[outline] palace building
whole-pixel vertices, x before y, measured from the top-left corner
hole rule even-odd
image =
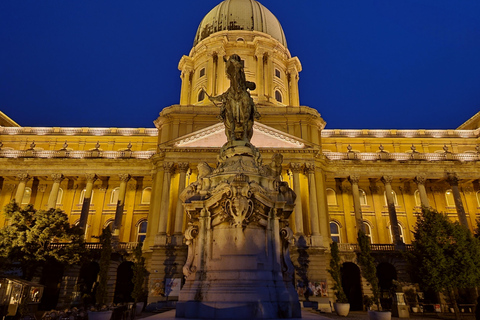
[[[189,223],[179,196],[182,190],[197,179],[199,163],[205,162],[216,168],[218,151],[227,140],[223,123],[218,118],[220,109],[209,100],[206,94],[216,96],[226,91],[230,84],[225,74],[225,59],[237,53],[244,62],[246,78],[257,85],[251,93],[261,118],[255,122],[252,142],[260,151],[264,164],[270,163],[273,155],[280,153],[283,157],[282,177],[297,194],[294,211],[289,221],[296,238],[296,246],[291,253],[293,263],[297,267],[296,282],[300,296],[308,285],[321,288],[310,299],[325,305],[334,299],[328,268],[330,241],[338,241],[344,266],[350,275],[344,281],[353,309],[361,307],[361,298],[369,289],[361,277],[355,254],[357,230],[363,226],[370,238],[378,265],[382,290],[388,291],[392,280],[411,281],[401,254],[411,244],[416,217],[422,206],[430,206],[473,230],[480,215],[480,149],[479,144],[480,112],[456,129],[446,130],[347,130],[325,129],[326,123],[317,110],[300,104],[298,81],[302,67],[300,59],[290,53],[281,24],[269,10],[255,0],[225,0],[210,11],[200,23],[190,53],[181,58],[178,66],[182,81],[179,104],[166,107],[161,111],[152,128],[68,128],[59,123],[57,127],[23,127],[2,113],[0,117],[0,207],[14,199],[22,205],[31,204],[38,209],[59,208],[65,211],[72,223],[84,227],[86,242],[96,242],[102,228],[111,227],[120,244],[128,248],[141,241],[147,258],[149,303],[175,299],[177,292],[168,286],[172,283],[181,283],[187,253],[183,234]],[[65,271],[62,286],[74,286],[78,271]],[[111,300],[114,300],[116,279],[114,271],[111,278]],[[5,217],[0,215],[0,226],[6,226]]]

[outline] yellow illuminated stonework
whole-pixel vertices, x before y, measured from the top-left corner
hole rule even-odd
[[[339,242],[344,262],[356,262],[353,252],[360,223],[365,224],[375,250],[384,251],[387,260],[397,268],[399,280],[407,276],[402,263],[388,258],[388,254],[398,249],[400,244],[411,244],[413,228],[422,205],[431,206],[474,230],[480,214],[480,150],[479,145],[480,123],[478,114],[456,130],[350,130],[324,129],[326,124],[316,109],[300,105],[298,86],[299,74],[302,68],[298,58],[292,57],[282,36],[255,30],[222,30],[198,38],[189,55],[181,57],[179,67],[182,83],[179,105],[166,106],[154,121],[155,128],[65,128],[21,127],[2,113],[0,131],[0,206],[4,206],[13,199],[38,209],[59,208],[67,213],[72,224],[79,223],[89,184],[92,194],[85,225],[87,242],[97,241],[94,237],[117,218],[120,223],[113,226],[121,243],[136,242],[145,236],[144,249],[150,274],[149,286],[157,286],[167,278],[183,278],[182,268],[186,255],[183,233],[189,223],[178,197],[184,187],[197,180],[199,162],[206,162],[212,167],[216,167],[218,151],[226,141],[223,125],[217,118],[219,110],[202,92],[214,96],[225,92],[229,86],[224,59],[235,53],[244,60],[246,79],[256,83],[256,89],[251,92],[261,118],[255,122],[252,143],[259,149],[264,163],[269,163],[275,153],[283,154],[283,178],[297,194],[296,208],[290,219],[290,226],[309,253],[308,278],[314,281],[328,280],[329,245],[333,238]],[[149,290],[149,303],[166,299],[163,290]],[[327,297],[315,297],[323,307],[334,298],[331,288]],[[299,251],[292,250],[292,260],[298,265]],[[389,212],[387,202],[394,202],[395,213]],[[148,224],[146,235],[140,229],[145,220]],[[124,203],[123,212],[116,213],[119,202]],[[398,225],[392,227],[392,214],[397,217]],[[8,223],[0,215],[0,227]],[[363,285],[364,295],[369,293],[368,287]]]

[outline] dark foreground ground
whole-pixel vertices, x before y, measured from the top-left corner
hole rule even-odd
[[[334,313],[322,313],[313,311],[310,309],[302,309],[302,320],[311,320],[315,319],[322,320],[343,320],[347,319],[358,320],[369,320],[367,312],[361,311],[351,311],[347,317],[338,316]],[[433,320],[437,319],[446,320],[455,320],[455,315],[452,313],[427,313],[423,314],[419,313],[411,313],[409,319],[414,320]],[[145,320],[164,320],[175,319],[175,310],[171,310],[163,313],[142,313],[138,318],[142,318]],[[475,315],[472,313],[460,313],[460,320],[475,320]],[[392,320],[407,319],[405,318],[400,318],[392,317]]]

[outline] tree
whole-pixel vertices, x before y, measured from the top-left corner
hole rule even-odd
[[[103,229],[102,234],[98,237],[100,241],[102,247],[99,265],[100,265],[98,276],[98,285],[96,289],[95,297],[97,305],[102,305],[106,304],[107,300],[107,291],[108,273],[110,265],[111,257],[113,251],[112,244],[112,236],[111,231],[109,227]]]
[[[376,272],[376,267],[374,258],[371,254],[370,239],[362,230],[359,230],[357,239],[359,248],[358,256],[358,261],[360,265],[362,274],[366,281],[370,284],[373,295],[373,303],[377,306],[378,310],[381,310],[380,297],[379,283],[378,278]]]
[[[132,281],[134,285],[134,290],[133,288],[132,296],[134,299],[135,303],[140,302],[145,296],[145,292],[144,285],[145,279],[147,272],[145,266],[145,259],[142,255],[142,243],[138,243],[133,252],[133,259],[134,265],[132,266],[133,272],[133,277]]]
[[[426,289],[432,289],[437,292],[442,292],[449,297],[454,306],[457,319],[459,318],[458,309],[455,293],[455,289],[464,288],[472,288],[480,284],[480,240],[474,237],[470,231],[462,226],[457,222],[453,222],[448,219],[447,215],[439,213],[432,209],[424,208],[417,221],[414,233],[413,250],[410,256],[411,263],[414,266],[419,279],[420,285]]]
[[[330,267],[328,271],[332,277],[334,284],[333,289],[335,292],[337,302],[342,303],[348,303],[348,299],[343,289],[342,284],[340,261],[340,258],[338,244],[335,242],[330,243],[331,253]]]
[[[36,269],[41,266],[47,261],[51,260],[70,265],[79,263],[85,255],[86,251],[83,240],[83,232],[80,228],[70,225],[68,217],[63,211],[58,209],[40,210],[34,209],[32,205],[28,205],[24,208],[20,208],[18,204],[12,201],[4,209],[4,213],[9,221],[9,225],[0,230],[0,256],[6,259],[12,267],[18,263],[22,270],[23,277],[28,280],[32,278]]]

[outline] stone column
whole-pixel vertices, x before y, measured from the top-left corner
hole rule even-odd
[[[320,169],[317,168],[315,175],[316,189],[317,193],[319,218],[320,228],[320,234],[322,235],[325,247],[328,247],[330,240],[330,233],[329,222],[328,207],[326,193],[325,179],[324,172]]]
[[[292,69],[289,73],[289,88],[290,86],[289,95],[289,102],[291,106],[299,106],[299,95],[298,88],[299,74],[297,70],[296,69]]]
[[[273,91],[273,72],[274,74],[272,58],[267,54],[265,54],[264,57],[265,68],[264,71],[264,78],[265,84],[264,93],[268,100],[272,97]]]
[[[414,180],[417,185],[419,192],[421,204],[422,208],[428,208],[430,207],[428,197],[426,191],[425,185],[426,181],[426,176],[422,174],[423,175],[420,175],[416,176]]]
[[[469,229],[469,225],[466,216],[458,186],[458,178],[455,173],[448,173],[447,176],[447,180],[452,190],[454,198],[456,208],[460,224],[465,227]]]
[[[384,183],[385,187],[387,202],[388,209],[393,240],[395,245],[399,245],[404,244],[400,237],[400,234],[394,199],[392,192],[391,182],[394,179],[390,176],[383,176],[381,180]]]
[[[93,187],[93,185],[97,177],[95,174],[86,174],[85,176],[87,181],[86,186],[82,207],[79,223],[79,226],[83,229],[87,228],[86,227],[91,202]]]
[[[226,82],[229,82],[225,74],[225,63],[224,58],[226,54],[224,48],[219,48],[217,51],[218,60],[217,63],[217,72],[215,75],[216,79],[216,83],[215,94],[218,94],[219,92],[223,93],[227,88],[226,87]]]
[[[27,173],[21,173],[17,175],[17,180],[18,178],[19,182],[16,193],[15,198],[15,202],[19,205],[21,204],[24,194],[27,181],[31,178]]]
[[[152,187],[151,198],[148,217],[147,231],[147,235],[144,242],[144,248],[149,248],[154,245],[155,236],[158,231],[160,204],[164,175],[163,166],[159,165],[158,162],[159,160],[155,158],[153,159],[155,162],[155,170],[152,179]]]
[[[180,196],[181,192],[185,189],[186,174],[189,168],[189,163],[178,163],[179,177],[178,194],[178,198],[176,208],[175,221],[174,230],[174,234],[177,235],[183,236],[182,230],[183,228],[184,213],[183,206]]]
[[[52,174],[51,176],[54,182],[48,199],[48,209],[56,208],[57,199],[61,181],[65,178],[62,174]]]
[[[116,209],[115,215],[113,235],[118,237],[120,234],[120,230],[124,208],[124,204],[126,192],[127,183],[130,179],[130,175],[128,174],[120,174],[119,177],[121,181],[119,191]]]
[[[265,84],[264,77],[264,52],[260,50],[255,51],[256,61],[256,86],[257,86],[255,91],[256,91],[258,97],[258,101],[263,101],[265,100],[264,85]]]
[[[301,197],[300,180],[300,173],[302,169],[302,165],[299,163],[290,163],[290,168],[293,173],[293,188],[296,195],[294,214],[295,222],[295,234],[304,234],[303,221],[303,214]]]
[[[311,234],[312,246],[323,246],[323,240],[320,234],[319,221],[319,215],[318,208],[317,195],[315,175],[315,164],[307,164],[306,169],[308,174],[309,196],[311,230]]]
[[[180,76],[182,80],[181,89],[181,93],[180,104],[182,105],[186,105],[190,104],[191,79],[191,75],[193,71],[193,69],[189,66],[184,66],[183,70],[181,70],[181,76]],[[189,62],[186,63],[190,63],[190,60]]]
[[[351,175],[348,179],[351,184],[353,197],[354,209],[356,226],[357,234],[359,230],[361,230],[365,233],[365,228],[363,222],[363,218],[360,201],[359,189],[358,185],[359,177],[356,175]]]
[[[160,206],[160,211],[159,220],[158,233],[163,236],[166,235],[167,229],[168,217],[169,211],[170,189],[171,179],[171,175],[173,167],[173,162],[164,162],[164,175],[162,193],[161,201]]]

